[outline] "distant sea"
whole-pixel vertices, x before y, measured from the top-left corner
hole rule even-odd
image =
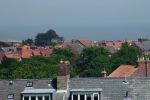
[[[37,33],[43,33],[51,29],[55,30],[58,35],[63,36],[66,40],[77,39],[85,39],[85,38],[98,41],[105,40],[113,40],[126,39],[130,39],[135,40],[140,37],[146,38],[150,38],[150,29],[148,25],[142,26],[122,26],[58,26],[52,25],[54,26],[48,25],[39,25],[35,26],[15,26],[11,27],[5,26],[6,27],[2,26],[0,28],[0,40],[13,40],[18,39],[16,40],[21,40],[29,38],[33,38],[35,37]]]

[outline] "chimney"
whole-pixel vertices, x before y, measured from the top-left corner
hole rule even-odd
[[[143,57],[138,57],[137,66],[138,67],[144,67],[145,71],[145,77],[149,76],[148,75],[148,67],[150,67],[150,60],[148,56],[141,56]]]
[[[138,37],[138,42],[143,42],[143,38],[142,35],[139,39]]]
[[[150,67],[150,58],[145,56],[141,56],[140,58],[138,55],[137,67]]]
[[[103,78],[104,76],[106,78],[107,77],[107,73],[105,68],[105,66],[101,72]]]
[[[70,63],[69,61],[65,61],[61,60],[58,66],[57,71],[57,90],[60,91],[58,90],[63,91],[61,90],[67,91],[68,89],[69,83],[68,85],[70,76],[69,70],[70,71],[69,67]]]

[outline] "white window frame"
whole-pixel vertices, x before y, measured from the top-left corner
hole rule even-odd
[[[93,93],[93,100],[94,100],[94,95],[98,95],[98,100],[100,99],[100,94],[98,93]]]
[[[45,96],[49,96],[49,100],[51,100],[51,96],[53,95],[49,94],[23,94],[22,100],[24,100],[24,97],[29,97],[29,100],[31,100],[31,97],[34,96],[36,97],[36,100],[38,100],[38,97],[41,96],[42,98],[42,100],[45,100]]]
[[[72,93],[71,96],[71,100],[73,100],[73,95],[77,95],[78,96],[78,100],[80,100],[80,95],[84,95],[84,100],[87,100],[87,94],[90,94],[91,96],[91,100],[94,100],[94,95],[98,95],[98,100],[101,100],[101,91],[100,93],[98,92],[74,92],[76,93]]]

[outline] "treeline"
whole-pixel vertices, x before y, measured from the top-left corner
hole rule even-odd
[[[59,36],[54,30],[51,29],[46,32],[44,33],[37,33],[37,36],[36,34],[35,39],[29,38],[25,40],[22,41],[22,44],[25,45],[33,45],[42,46],[49,45],[53,46],[54,45],[58,42],[63,42],[64,40],[64,38]]]
[[[104,67],[106,68],[107,74],[108,75],[119,66],[122,64],[130,64],[135,65],[137,60],[137,56],[140,55],[140,52],[135,48],[131,46],[130,46],[126,43],[124,43],[119,51],[114,54],[112,54],[102,47],[94,46],[86,48],[84,48],[82,52],[79,54],[76,52],[70,49],[56,49],[54,50],[54,54],[50,57],[46,58],[37,56],[38,57],[33,57],[30,59],[23,59],[22,61],[18,61],[14,59],[5,59],[3,60],[1,65],[0,66],[0,79],[12,79],[33,78],[55,78],[56,76],[56,69],[58,64],[61,59],[65,60],[69,60],[71,64],[71,68],[70,74],[71,72],[71,77],[77,77],[75,76],[86,77],[101,77],[101,72]]]

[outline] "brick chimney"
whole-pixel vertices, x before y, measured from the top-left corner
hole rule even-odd
[[[101,72],[102,76],[103,77],[107,77],[107,73],[105,67],[104,67]]]
[[[150,61],[149,57],[147,57],[141,56],[143,57],[138,57],[137,66],[138,67],[150,67]]]
[[[150,66],[150,61],[149,57],[145,56],[141,56],[143,57],[138,57],[137,66],[138,68],[143,67],[145,70],[145,77],[149,76],[148,75],[148,70]]]
[[[59,91],[63,90],[67,91],[68,89],[69,84],[67,83],[69,83],[70,73],[70,67],[69,69],[70,62],[69,61],[65,61],[61,60],[58,66],[57,71],[57,89],[58,91],[61,90]]]

